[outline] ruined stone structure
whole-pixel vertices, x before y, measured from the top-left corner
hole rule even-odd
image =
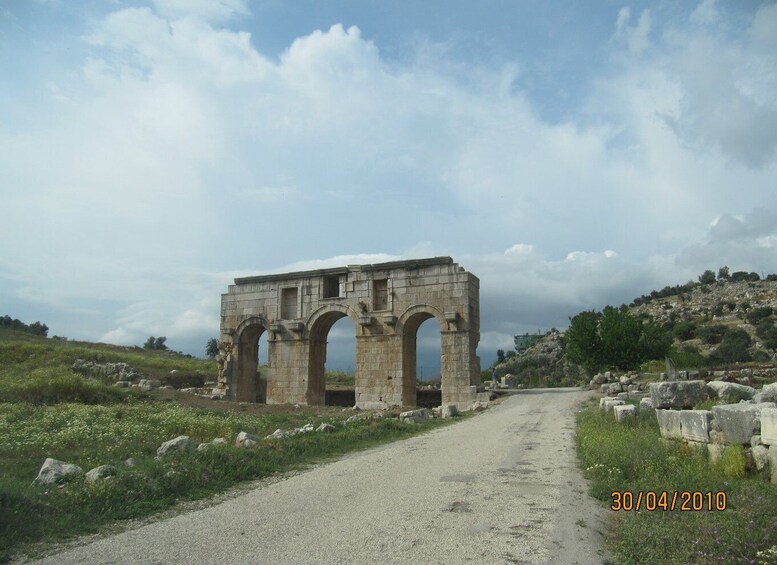
[[[219,386],[225,389],[229,398],[241,401],[274,403],[325,404],[325,364],[328,332],[335,322],[344,317],[350,318],[356,330],[356,404],[363,409],[416,404],[416,333],[423,320],[433,318],[438,322],[441,336],[441,374],[442,404],[466,408],[475,400],[480,368],[476,350],[479,340],[479,279],[446,257],[431,258],[239,278],[222,297],[219,367]],[[265,390],[257,374],[258,340],[265,330],[268,334],[268,371]]]

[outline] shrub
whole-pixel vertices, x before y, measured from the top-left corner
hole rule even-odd
[[[726,331],[726,327],[720,324],[716,324],[712,325],[709,325],[698,328],[695,332],[695,336],[700,339],[703,343],[711,345],[720,343]]]
[[[769,306],[765,306],[750,310],[745,316],[748,322],[752,325],[758,325],[762,321],[766,319],[771,317],[774,313],[774,309]]]
[[[770,320],[762,320],[756,328],[756,334],[762,341],[765,347],[772,349],[777,349],[777,324]]]
[[[690,321],[683,321],[685,322],[680,322],[674,326],[673,332],[673,336],[677,339],[684,341],[690,340],[694,337],[696,329],[696,324]]]
[[[736,328],[726,332],[720,344],[710,357],[713,362],[731,363],[751,360],[751,355],[749,349],[751,342],[750,336],[746,331]]]

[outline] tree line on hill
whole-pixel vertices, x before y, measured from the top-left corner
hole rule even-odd
[[[723,266],[718,269],[717,277],[714,271],[710,270],[706,270],[698,277],[698,281],[689,281],[684,284],[680,284],[672,286],[666,286],[660,290],[654,290],[647,294],[634,299],[630,306],[637,306],[648,303],[655,299],[664,298],[672,296],[678,296],[683,297],[697,287],[703,287],[718,282],[754,282],[762,280],[771,281],[777,281],[777,274],[771,274],[761,277],[757,272],[736,271],[731,273],[728,266]]]
[[[47,325],[38,321],[28,325],[15,318],[13,319],[8,315],[4,315],[0,320],[0,327],[8,328],[14,330],[44,337],[47,337],[49,329]]]

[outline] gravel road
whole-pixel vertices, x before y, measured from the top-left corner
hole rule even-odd
[[[604,530],[606,510],[586,494],[586,485],[576,467],[573,440],[575,406],[590,394],[572,388],[520,393],[466,421],[413,438],[354,454],[206,508],[182,514],[50,556],[39,563],[74,564],[109,563],[266,564],[305,563],[514,563],[595,564],[605,561],[600,532]]]

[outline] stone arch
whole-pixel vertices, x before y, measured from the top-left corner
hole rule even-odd
[[[234,398],[238,401],[251,402],[266,402],[266,387],[267,381],[263,381],[257,377],[258,361],[258,343],[261,336],[267,329],[267,323],[263,316],[254,316],[245,319],[237,327],[235,333],[235,343],[237,347],[237,361]]]
[[[397,332],[401,340],[401,361],[402,365],[401,396],[403,405],[416,405],[416,392],[417,377],[416,373],[417,357],[417,333],[421,324],[427,320],[434,318],[438,321],[441,336],[446,327],[443,314],[435,307],[425,304],[419,304],[408,308],[400,317],[397,324]],[[441,386],[448,386],[443,374]],[[445,363],[441,363],[441,371]]]
[[[357,335],[359,326],[357,314],[350,307],[340,304],[329,304],[318,309],[310,316],[305,324],[305,334],[308,344],[308,376],[305,397],[308,405],[325,405],[326,386],[325,375],[325,365],[327,353],[327,337],[330,330],[337,321],[345,317],[349,317],[354,324]]]

